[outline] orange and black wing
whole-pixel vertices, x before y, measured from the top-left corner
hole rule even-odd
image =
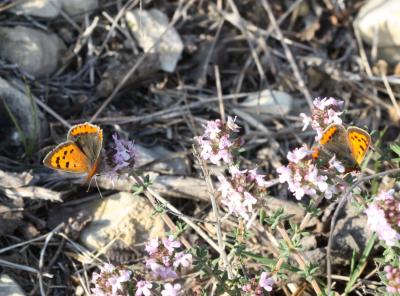
[[[357,127],[349,127],[347,131],[347,138],[349,147],[351,151],[352,156],[359,166],[361,164],[370,146],[371,142],[371,138],[369,134],[369,133],[364,130]]]
[[[81,149],[77,146],[75,142],[71,141],[67,141],[62,143],[57,146],[50,152],[46,156],[43,161],[44,165],[52,169],[68,172],[75,173],[85,173],[89,172],[90,165],[88,159]]]

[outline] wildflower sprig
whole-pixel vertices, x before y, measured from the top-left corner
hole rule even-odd
[[[376,232],[379,238],[383,241],[389,246],[393,246],[397,244],[400,238],[400,199],[394,195],[395,193],[393,189],[388,191],[383,191],[378,195],[374,199],[365,212],[368,218],[368,224],[371,230]]]
[[[171,235],[161,239],[156,238],[149,241],[145,248],[148,255],[146,259],[146,266],[149,270],[151,274],[143,274],[135,273],[123,266],[115,266],[111,264],[106,264],[100,269],[100,273],[94,272],[92,275],[92,282],[95,286],[92,290],[92,296],[148,296],[152,295],[173,296],[181,296],[185,295],[181,283],[174,281],[183,270],[191,268],[193,258],[191,253],[181,250],[181,242]],[[159,279],[168,279],[168,283],[160,284]]]
[[[285,166],[278,168],[279,179],[281,183],[287,183],[289,189],[294,195],[297,200],[301,200],[306,195],[313,197],[322,195],[329,200],[342,189],[340,184],[331,177],[345,173],[345,168],[341,161],[337,159],[335,153],[329,160],[322,170],[319,163],[315,158],[317,152],[316,148],[311,148],[304,144],[303,146],[288,152],[287,157],[289,163]],[[343,101],[337,100],[333,98],[316,98],[313,102],[314,107],[311,113],[311,117],[304,114],[300,114],[303,119],[304,126],[303,131],[310,125],[317,132],[316,141],[319,141],[325,128],[331,123],[342,124],[340,116],[343,112]]]
[[[311,111],[311,117],[310,117],[303,113],[300,114],[303,120],[303,130],[306,130],[309,125],[317,132],[316,141],[321,140],[323,130],[331,123],[342,124],[342,120],[340,117],[343,112],[344,102],[331,97],[319,98],[319,97],[314,99],[313,104],[313,108]]]
[[[212,164],[221,165],[221,161],[224,163],[230,164],[234,162],[234,155],[237,154],[243,141],[238,137],[239,127],[236,123],[236,119],[229,116],[227,122],[223,124],[222,120],[218,119],[212,121],[208,121],[204,126],[205,130],[202,136],[195,137],[195,140],[200,148],[200,156],[205,160],[209,160]]]

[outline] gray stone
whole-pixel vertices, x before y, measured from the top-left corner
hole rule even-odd
[[[146,10],[135,9],[135,10],[126,12],[126,19],[131,30],[134,36],[137,40],[141,48],[146,52],[154,52],[158,54],[159,60],[161,65],[161,69],[167,72],[173,72],[179,59],[180,59],[184,46],[180,36],[174,27],[167,30],[169,22],[167,16],[162,12],[156,9]],[[157,41],[159,42],[155,45],[154,45]]]
[[[145,242],[152,237],[156,237],[165,235],[165,225],[162,219],[158,216],[152,216],[154,209],[146,199],[140,196],[125,192],[121,192],[111,196],[88,203],[85,207],[93,218],[92,222],[82,231],[80,238],[83,244],[88,248],[94,250],[100,250],[114,240],[118,243],[118,248],[131,248],[136,244]]]
[[[12,28],[4,27],[0,28],[0,56],[10,62],[18,65],[24,71],[36,77],[44,77],[51,74],[56,70],[63,51],[65,50],[65,46],[61,40],[57,35],[50,33],[46,33],[35,29],[19,26]]]
[[[291,111],[293,98],[285,92],[265,89],[259,92],[255,92],[250,94],[243,102],[239,103],[239,108],[240,108],[248,112],[261,117],[264,115],[270,116],[271,115],[286,115]]]
[[[333,234],[332,249],[332,253],[344,258],[350,259],[354,250],[360,254],[364,249],[368,240],[372,234],[372,233],[367,224],[367,217],[364,213],[359,213],[349,202],[344,210],[343,217],[337,221]]]
[[[33,97],[32,99],[27,95],[0,77],[0,126],[2,127],[4,144],[21,141],[21,140],[14,123],[11,119],[9,113],[11,113],[21,129],[25,138],[30,141],[37,140],[41,137],[46,136],[48,127],[47,126],[47,122],[45,117],[38,107],[34,112]],[[37,131],[35,131],[35,116],[38,116],[38,122]],[[6,104],[7,108],[4,108]]]
[[[0,296],[24,296],[25,294],[21,288],[12,278],[5,274],[1,274],[0,277]]]
[[[368,45],[372,45],[376,36],[376,43],[378,47],[378,57],[383,59],[390,63],[396,63],[400,62],[400,32],[398,29],[400,25],[400,1],[396,0],[369,0],[361,8],[354,22],[354,28],[359,31],[362,38]]]
[[[317,247],[317,243],[315,235],[304,236],[300,241],[301,246],[302,245],[303,250],[311,250],[316,248]]]
[[[137,153],[137,161],[136,166],[138,167],[150,165],[147,167],[154,171],[158,171],[171,174],[178,175],[186,175],[187,167],[185,160],[181,157],[173,157],[172,152],[161,146],[154,146],[149,149],[139,145],[135,145]]]
[[[98,0],[83,0],[85,1],[79,0],[61,0],[62,4],[62,9],[68,14],[73,17],[81,18],[83,17],[85,13],[90,13],[89,14],[93,12],[93,10],[97,9],[99,5]]]
[[[17,14],[24,14],[42,18],[51,19],[57,17],[60,11],[61,7],[61,0],[24,0],[19,4],[12,8],[11,11]]]

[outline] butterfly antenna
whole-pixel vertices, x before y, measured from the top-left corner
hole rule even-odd
[[[90,179],[87,189],[87,193],[89,191],[93,178],[90,178]]]
[[[97,179],[97,175],[95,175],[94,178],[96,186],[97,189],[101,198],[103,199],[103,196],[100,189],[98,185]]]

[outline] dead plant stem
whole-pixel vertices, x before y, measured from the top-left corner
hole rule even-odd
[[[298,264],[299,264],[300,268],[305,269],[306,265],[304,258],[299,254],[293,245],[291,239],[288,234],[286,230],[283,227],[277,226],[278,231],[281,235],[288,246],[290,248],[294,258]],[[317,295],[322,295],[322,292],[316,280],[314,279],[310,281],[313,288]]]

